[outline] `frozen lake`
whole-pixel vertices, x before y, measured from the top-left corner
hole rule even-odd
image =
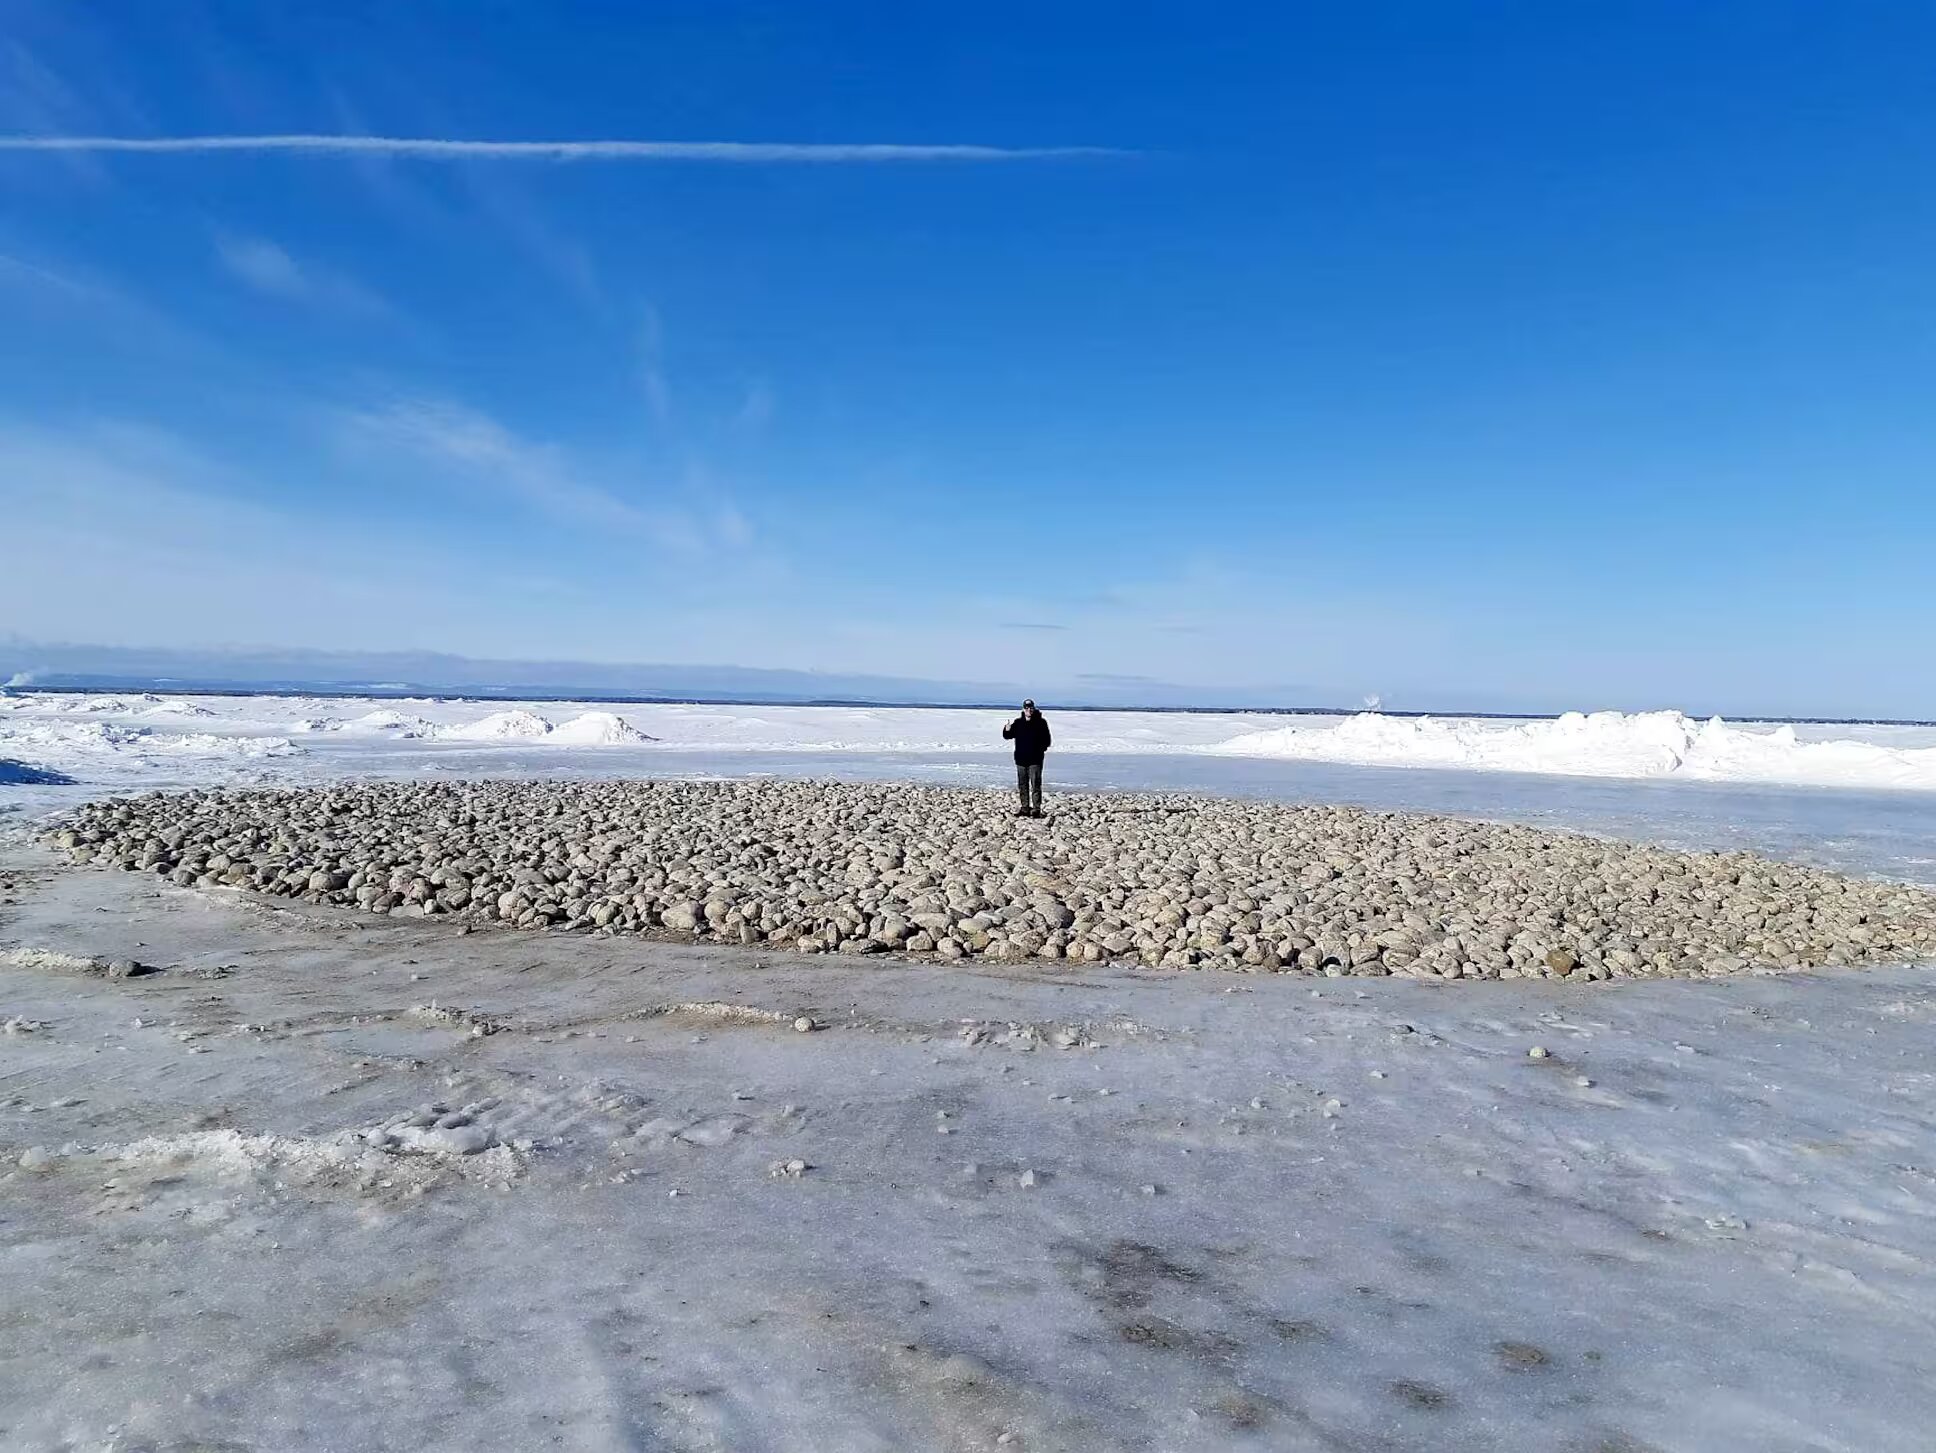
[[[0,995],[9,1093],[0,1099],[0,1302],[23,1308],[22,1355],[0,1373],[0,1444],[30,1446],[230,1446],[357,1447],[1205,1449],[1550,1447],[1580,1453],[1911,1453],[1931,1423],[1929,1134],[1936,1106],[1926,1047],[1936,1001],[1928,965],[1683,981],[1452,983],[899,962],[446,926],[166,886],[148,875],[62,870],[18,835],[0,849]],[[712,708],[681,716],[689,739],[646,742],[547,704],[538,727],[481,703],[410,703],[397,723],[335,731],[247,697],[177,721],[147,702],[9,713],[0,825],[101,794],[216,783],[299,785],[362,777],[795,777],[986,786],[991,813],[1007,813],[1014,777],[986,714],[945,722]],[[1208,751],[1238,724],[1210,717],[1063,734],[1048,771],[1056,789],[1162,790],[1511,819],[1696,849],[1733,849],[1936,886],[1936,792],[1646,776],[1338,762]],[[471,1156],[395,1144],[395,1130],[449,1116],[489,1149]],[[71,969],[91,957],[137,956],[158,972],[122,980]]]
[[[21,1329],[0,1368],[0,1444],[10,1447],[574,1450],[1123,1450],[1553,1449],[1558,1453],[1918,1453],[1936,1416],[1931,1337],[1935,984],[1915,966],[1724,979],[1482,983],[924,963],[481,929],[170,888],[143,874],[51,869],[37,853],[0,850],[0,1008],[16,1028],[0,1041],[0,1300]],[[10,947],[143,959],[158,971],[122,981],[8,957]],[[491,1148],[474,1154],[389,1147],[389,1130],[444,1115]]]

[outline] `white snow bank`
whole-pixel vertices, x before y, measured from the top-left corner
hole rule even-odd
[[[1713,718],[1700,723],[1675,710],[1638,713],[1568,713],[1556,719],[1516,723],[1454,718],[1397,718],[1364,712],[1332,727],[1293,725],[1241,735],[1205,750],[1221,755],[1322,761],[1354,764],[1617,777],[1676,777],[1850,787],[1936,789],[1936,747],[1902,748],[1852,740],[1801,741],[1789,724],[1758,731]]]
[[[610,711],[589,711],[557,726],[543,716],[524,708],[495,712],[475,722],[435,726],[429,734],[439,740],[517,744],[537,743],[565,747],[594,747],[644,744],[656,740]]]
[[[181,699],[165,699],[143,709],[138,714],[144,717],[170,717],[211,718],[216,714],[205,706]]]
[[[301,754],[303,749],[284,737],[246,737],[222,735],[211,733],[175,733],[143,732],[142,744],[158,750],[193,755],[221,757],[226,756],[250,759]]]
[[[562,745],[599,746],[637,744],[652,742],[653,738],[634,727],[616,714],[602,711],[585,713],[552,729],[548,736],[550,742]]]
[[[303,750],[285,737],[228,735],[207,732],[177,733],[105,722],[20,719],[15,717],[0,721],[0,756],[52,770],[106,772],[118,778],[173,780],[186,768],[196,777],[223,776],[232,764],[301,755]]]
[[[547,736],[552,730],[551,722],[530,710],[519,708],[493,713],[471,723],[438,727],[434,734],[441,739],[479,741],[529,741]]]
[[[439,729],[431,722],[420,716],[408,715],[390,708],[380,708],[333,725],[326,722],[316,724],[321,729],[329,730],[338,729],[351,732],[392,732],[402,738],[410,739],[425,738],[435,735]]]

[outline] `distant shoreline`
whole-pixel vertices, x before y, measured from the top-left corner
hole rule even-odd
[[[1015,702],[957,702],[886,698],[631,694],[561,689],[536,691],[476,686],[458,690],[433,690],[401,684],[318,684],[295,681],[250,685],[210,684],[188,678],[91,678],[87,684],[42,683],[0,687],[0,696],[61,695],[122,695],[139,692],[236,698],[302,696],[323,699],[360,699],[495,703],[507,702],[766,707],[853,708],[959,711],[1004,711],[1013,709]],[[1369,713],[1396,718],[1453,718],[1473,720],[1552,721],[1567,713],[1403,709],[1378,706],[1246,706],[1076,705],[1057,703],[1045,697],[1045,709],[1058,712],[1233,716],[1348,717]],[[1729,721],[1797,725],[1936,727],[1936,721],[1898,718],[1852,718],[1684,712],[1692,720],[1719,715]]]

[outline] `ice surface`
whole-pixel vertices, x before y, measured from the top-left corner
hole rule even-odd
[[[1131,1450],[1548,1449],[1568,1453],[1923,1453],[1936,1420],[1936,1167],[1930,1166],[1936,974],[1911,968],[1699,982],[1441,985],[1079,970],[991,971],[448,929],[167,890],[138,875],[61,871],[18,860],[0,935],[108,958],[139,950],[163,971],[124,982],[0,962],[0,1011],[33,1026],[0,1048],[0,1296],[12,1333],[0,1369],[0,1443],[18,1448],[913,1449]]]
[[[15,1335],[0,1366],[0,1443],[11,1448],[1125,1449],[1550,1448],[1568,1453],[1920,1453],[1936,1416],[1936,1175],[1926,1151],[1936,1120],[1936,972],[1927,966],[1704,983],[1435,985],[1105,971],[961,969],[447,928],[176,890],[139,875],[52,870],[4,830],[30,813],[99,792],[215,781],[319,782],[351,775],[843,775],[1011,786],[996,712],[204,698],[170,731],[159,698],[0,697],[0,758],[23,762],[0,801],[0,1287]],[[1050,786],[1156,787],[1505,817],[1936,882],[1936,793],[1908,791],[1936,733],[1898,728],[1772,728],[1624,717],[1517,723],[1064,712]],[[74,967],[137,955],[161,972],[117,981]]]

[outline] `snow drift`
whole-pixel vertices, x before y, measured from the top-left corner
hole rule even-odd
[[[552,731],[550,722],[534,712],[522,708],[493,713],[471,723],[439,728],[435,734],[442,739],[482,741],[526,741],[544,737]]]
[[[407,715],[392,708],[381,708],[342,722],[336,726],[322,723],[323,729],[339,729],[350,732],[388,732],[400,739],[415,739],[432,737],[440,730],[435,724],[420,716]]]
[[[629,745],[652,742],[653,738],[635,728],[614,713],[596,711],[585,713],[570,721],[557,726],[549,733],[548,741],[560,745],[595,746]]]
[[[1881,788],[1936,789],[1936,747],[1898,748],[1853,740],[1801,741],[1790,724],[1759,731],[1730,724],[1717,717],[1700,723],[1675,710],[1638,713],[1567,713],[1555,719],[1514,723],[1452,718],[1399,718],[1364,712],[1331,727],[1288,726],[1241,735],[1204,750],[1223,755],[1321,761],[1352,764],[1620,777],[1662,777]]]
[[[104,772],[121,781],[171,781],[186,776],[196,781],[229,776],[237,766],[302,754],[302,749],[285,737],[194,732],[179,733],[99,721],[34,720],[12,717],[0,722],[0,757],[23,763],[42,774],[61,774],[64,767],[96,776]]]
[[[440,740],[575,747],[621,746],[648,743],[654,740],[611,711],[589,711],[559,725],[530,710],[521,708],[493,713],[475,722],[434,727],[429,734]]]

